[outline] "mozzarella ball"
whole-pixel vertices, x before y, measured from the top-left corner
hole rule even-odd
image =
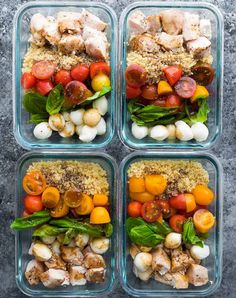
[[[32,251],[32,252],[35,257],[38,261],[48,261],[52,256],[52,252],[47,245],[46,245],[42,243],[37,243],[33,246]]]
[[[78,234],[75,238],[75,245],[81,249],[81,250],[85,248],[84,247],[88,244],[89,239],[89,235],[87,234]]]
[[[83,118],[85,110],[84,109],[81,109],[77,110],[70,112],[70,120],[76,125],[82,125],[83,123]]]
[[[62,137],[67,138],[73,136],[75,132],[75,126],[71,121],[67,121],[65,124],[65,126],[63,130],[61,131],[59,131],[59,135]]]
[[[92,108],[87,110],[86,110],[83,116],[83,120],[85,125],[87,125],[91,127],[95,127],[99,122],[101,118],[101,116],[98,111],[97,109]]]
[[[67,112],[63,112],[62,115],[65,121],[71,121],[70,117],[70,113]]]
[[[52,130],[47,122],[42,122],[38,124],[37,124],[34,129],[33,133],[36,138],[39,139],[46,139],[50,138],[52,134]]]
[[[51,247],[53,252],[59,255],[60,255],[61,251],[60,250],[61,243],[60,245],[59,241],[55,240],[52,244]]]
[[[52,130],[57,131],[62,131],[64,129],[65,125],[65,120],[63,116],[61,115],[63,114],[54,114],[56,115],[51,115],[49,118],[49,126],[50,126]]]
[[[97,133],[97,129],[94,127],[89,127],[91,126],[84,125],[81,130],[79,137],[79,139],[83,142],[90,142],[96,137]]]
[[[134,264],[136,267],[140,272],[144,272],[151,268],[152,262],[152,255],[149,253],[141,252],[137,254],[134,259]]]
[[[208,130],[207,126],[200,122],[198,122],[194,124],[191,126],[192,134],[193,132],[193,137],[197,142],[201,142],[206,140],[207,139],[209,134],[209,130]]]
[[[143,281],[148,281],[150,279],[153,272],[152,268],[150,268],[146,271],[142,272],[138,270],[136,266],[133,266],[133,271],[136,277],[137,277]]]
[[[188,141],[192,139],[193,139],[193,134],[191,129],[190,126],[183,121],[180,120],[175,123],[176,127],[176,136],[179,140],[184,141]]]
[[[164,139],[168,138],[169,134],[168,130],[165,126],[161,125],[157,125],[153,127],[150,131],[150,137],[156,140],[161,141],[166,140]]]
[[[43,236],[45,237],[41,237],[42,242],[46,244],[51,244],[55,241],[56,237],[54,236]]]
[[[90,242],[90,246],[94,253],[100,254],[104,254],[109,248],[109,243],[110,243],[109,239],[105,237],[100,237],[102,238],[95,238]]]
[[[148,134],[148,128],[144,126],[139,126],[135,123],[133,121],[131,129],[133,136],[137,139],[141,139],[145,138]]]
[[[172,232],[170,233],[166,236],[164,244],[165,246],[166,247],[170,249],[174,249],[179,247],[181,245],[181,241],[182,235],[178,233]]]
[[[169,133],[168,138],[170,140],[175,140],[176,138],[176,128],[174,124],[170,124],[166,126],[167,129]]]
[[[93,102],[93,108],[97,109],[100,114],[100,115],[104,116],[107,113],[108,109],[108,101],[105,96],[103,96],[98,99],[94,101]]]
[[[105,118],[101,118],[101,119],[97,125],[96,127],[97,131],[97,135],[104,135],[106,132],[106,123],[104,119]]]
[[[78,136],[79,136],[84,125],[82,124],[83,125],[78,125],[75,127],[75,131]]]
[[[207,258],[209,256],[210,252],[209,246],[204,244],[204,246],[202,247],[195,245],[194,245],[191,247],[190,252],[191,256],[195,259],[200,260]]]

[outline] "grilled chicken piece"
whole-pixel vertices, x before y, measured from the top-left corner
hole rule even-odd
[[[43,35],[43,31],[48,22],[46,18],[42,14],[38,13],[36,13],[31,17],[30,26],[31,36],[29,40],[31,42],[39,46],[43,46],[44,45],[46,41]]]
[[[147,28],[147,32],[151,34],[155,34],[159,31],[161,30],[161,25],[160,16],[158,15],[149,15],[151,16],[147,16],[146,19]]]
[[[211,23],[209,19],[202,19],[201,18],[199,27],[200,29],[200,35],[205,37],[209,39],[210,40],[212,36],[211,27]]]
[[[85,41],[90,38],[97,38],[101,39],[105,42],[109,42],[107,40],[107,38],[104,32],[99,31],[88,26],[84,27],[83,31],[82,36],[84,40]]]
[[[105,278],[105,276],[106,270],[102,267],[98,268],[92,268],[88,270],[87,271],[85,275],[87,280],[93,283],[100,283],[104,282]]]
[[[72,286],[83,285],[85,285],[87,281],[85,277],[86,269],[82,266],[71,266],[69,270],[70,278],[70,282]]]
[[[152,252],[152,257],[153,255],[152,262],[152,269],[155,271],[157,271],[161,274],[159,275],[163,275],[168,272],[171,268],[171,263],[169,258],[165,251],[161,248],[157,248],[156,250]]]
[[[66,270],[66,265],[65,263],[60,256],[54,253],[53,253],[51,258],[47,261],[46,260],[45,265],[48,267],[46,268],[52,269],[50,268],[55,269],[59,269]]]
[[[186,271],[186,270],[191,264],[195,263],[194,259],[186,253],[181,250],[182,249],[178,249],[180,248],[172,250],[171,257],[171,270],[173,273],[181,271]]]
[[[202,58],[210,55],[211,42],[206,37],[202,37],[202,36],[197,39],[192,41],[187,42],[187,48],[191,54],[192,53],[196,58]]]
[[[169,285],[173,287],[174,288],[179,289],[183,289],[188,288],[189,284],[188,285],[188,280],[187,276],[180,273],[166,273],[166,274],[161,276],[158,272],[156,272],[154,278],[157,281],[161,283]]]
[[[134,259],[137,254],[141,252],[139,248],[134,244],[132,243],[129,249],[129,252],[132,258]]]
[[[185,12],[184,15],[183,32],[183,36],[185,41],[193,40],[198,38],[200,34],[199,25],[199,15],[195,14],[191,14],[187,12]]]
[[[48,16],[47,19],[47,23],[44,28],[43,31],[43,35],[48,42],[52,45],[57,45],[60,40],[61,36],[61,35],[58,30],[58,23],[55,19],[54,17]]]
[[[57,18],[59,31],[63,34],[63,33],[76,34],[80,34],[81,32],[81,26],[80,22],[81,14],[76,12],[64,12],[62,11],[57,14]]]
[[[98,59],[106,60],[108,55],[107,50],[107,48],[108,44],[98,36],[99,37],[94,38],[94,37],[89,38],[85,41],[85,45],[86,53],[91,56]]]
[[[146,33],[143,34],[134,36],[130,41],[130,43],[129,43],[132,50],[136,51],[145,52],[149,52],[153,53],[158,52],[160,48],[155,39],[153,36],[153,35]]]
[[[160,32],[162,33],[157,34],[157,40],[158,44],[165,48],[167,50],[172,50],[180,48],[182,48],[183,44],[183,35],[179,35],[173,36],[175,35],[170,35],[164,32]]]
[[[193,284],[195,286],[201,286],[207,284],[209,280],[208,276],[208,272],[207,268],[204,267],[200,265],[195,264],[191,264],[187,272],[188,280],[189,278],[189,283]]]
[[[29,263],[27,265],[25,273],[25,276],[30,285],[35,285],[39,284],[40,280],[40,274],[44,272],[44,268],[43,263],[40,262],[34,259],[34,260],[29,261]]]
[[[40,275],[40,279],[44,286],[48,288],[54,288],[61,285],[68,285],[69,283],[69,273],[66,271],[58,269],[50,269]]]
[[[84,49],[84,42],[80,34],[73,35],[67,34],[63,34],[61,39],[58,44],[58,46],[59,50],[65,53],[81,53]]]
[[[89,245],[85,247],[82,252],[84,256],[87,256],[85,255],[89,253],[93,253],[93,252],[90,246]]]
[[[94,268],[98,268],[102,267],[104,268],[106,267],[105,262],[102,256],[97,254],[91,253],[87,253],[85,257],[84,262],[85,267],[89,269]]]
[[[167,34],[174,35],[178,35],[182,33],[183,27],[184,18],[183,13],[182,11],[174,9],[168,9],[170,10],[165,10],[161,12],[160,11],[160,16],[163,29]]]
[[[78,247],[71,247],[61,246],[61,256],[64,261],[71,264],[72,265],[82,265],[84,257],[82,253]]]
[[[88,11],[84,9],[83,8],[80,19],[80,23],[81,23],[83,27],[85,27],[87,26],[95,29],[99,31],[104,31],[107,25],[105,22],[104,22],[98,17],[94,15]]]
[[[147,27],[146,16],[139,10],[135,10],[131,15],[128,20],[128,24],[130,29],[130,32],[133,34],[141,34],[145,32],[147,32]]]

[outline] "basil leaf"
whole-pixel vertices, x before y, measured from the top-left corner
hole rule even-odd
[[[130,240],[134,243],[138,245],[142,245],[151,247],[155,247],[158,244],[164,240],[164,237],[153,232],[148,226],[144,225],[140,225],[140,226],[133,227],[130,232]]]
[[[81,105],[85,105],[89,104],[93,101],[103,96],[111,91],[111,87],[104,86],[103,88],[102,86],[102,90],[97,92],[93,95],[90,97],[86,98],[86,100],[82,102],[81,101]]]
[[[172,230],[167,222],[163,221],[163,223],[162,224],[158,222],[151,224],[150,224],[152,227],[153,231],[154,231],[159,234],[165,236],[174,231]]]
[[[15,230],[20,230],[32,228],[42,224],[48,222],[51,218],[50,214],[48,210],[46,210],[42,211],[36,212],[29,216],[22,218],[16,218],[12,223],[10,227]]]
[[[59,113],[61,109],[64,102],[64,97],[62,93],[63,93],[63,88],[61,84],[58,85],[52,89],[48,96],[46,106],[46,111],[51,115],[53,115]]]
[[[71,241],[78,233],[76,229],[70,228],[69,228],[65,234],[65,236],[63,242],[64,245],[68,245]]]
[[[49,224],[45,224],[40,227],[33,232],[33,236],[41,237],[50,236],[58,236],[58,235],[67,231],[67,228],[60,228],[48,225]]]
[[[203,247],[203,241],[198,237],[194,228],[193,222],[191,217],[183,224],[183,242],[186,243],[194,245],[199,245],[197,246]]]
[[[208,104],[207,99],[200,98],[199,100],[198,98],[198,104],[199,108],[197,112],[195,114],[191,115],[189,109],[190,108],[186,105],[185,107],[186,113],[188,117],[188,118],[182,120],[184,121],[188,124],[191,125],[197,122],[201,122],[203,123],[207,121],[208,117],[208,113],[211,111]]]
[[[42,113],[40,114],[31,114],[31,116],[29,122],[29,123],[34,124],[38,124],[42,122],[46,122],[45,121],[47,122],[49,117],[48,113]]]
[[[104,232],[106,237],[108,238],[112,236],[113,231],[113,227],[111,223],[109,223],[105,225]]]
[[[33,92],[29,92],[25,94],[23,98],[23,105],[26,111],[32,114],[37,114],[46,113],[46,107],[47,97],[43,96],[38,93]]]

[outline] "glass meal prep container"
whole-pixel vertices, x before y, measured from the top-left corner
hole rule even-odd
[[[166,296],[191,297],[197,297],[210,295],[219,287],[222,275],[222,248],[223,224],[222,220],[223,212],[223,193],[222,184],[223,180],[221,163],[212,155],[203,153],[191,153],[185,152],[181,153],[173,152],[144,152],[140,151],[129,155],[123,161],[120,167],[120,180],[121,186],[119,196],[120,200],[119,201],[120,219],[122,227],[119,240],[120,250],[119,264],[120,266],[120,277],[122,286],[129,295],[140,297],[162,297]],[[215,192],[215,199],[209,206],[209,210],[213,213],[216,218],[216,223],[214,227],[209,233],[209,237],[206,242],[210,248],[210,255],[201,263],[208,269],[209,281],[205,286],[196,287],[190,285],[188,289],[174,289],[169,286],[158,282],[153,279],[145,282],[137,278],[133,272],[133,260],[129,254],[128,245],[131,243],[127,236],[125,228],[125,224],[127,216],[128,189],[127,184],[128,180],[127,175],[127,171],[131,164],[141,160],[187,160],[196,161],[202,164],[209,174],[209,187]]]
[[[127,6],[121,15],[120,20],[121,29],[119,38],[120,44],[120,83],[121,95],[118,120],[120,137],[124,144],[132,148],[141,150],[146,148],[151,149],[162,148],[189,149],[193,148],[206,149],[212,146],[217,141],[221,134],[221,126],[223,94],[223,36],[224,32],[223,25],[223,18],[217,7],[209,3],[201,2],[197,3],[193,2],[161,2],[152,1],[148,2],[137,2]],[[212,66],[215,70],[215,77],[208,89],[210,94],[210,96],[208,100],[211,111],[208,116],[207,126],[209,130],[209,135],[206,141],[198,142],[192,140],[187,142],[176,140],[172,141],[172,140],[157,141],[149,137],[140,140],[135,138],[132,134],[131,129],[132,122],[127,107],[126,91],[125,71],[127,64],[126,62],[127,56],[128,41],[130,37],[130,30],[128,26],[128,17],[134,12],[139,10],[146,15],[151,15],[158,14],[159,11],[165,10],[175,8],[192,13],[197,13],[203,18],[208,18],[211,22],[212,31],[211,48],[211,53],[213,57],[213,62]]]
[[[115,283],[116,254],[117,236],[117,215],[116,206],[117,202],[116,193],[116,174],[117,170],[115,161],[109,155],[102,153],[83,153],[77,154],[70,152],[43,152],[32,152],[24,154],[17,162],[16,171],[16,217],[21,216],[24,207],[22,203],[25,193],[22,187],[22,181],[27,169],[32,162],[43,161],[70,160],[93,162],[99,164],[107,173],[110,191],[110,206],[111,222],[113,226],[113,233],[110,239],[110,249],[103,255],[106,263],[106,270],[105,282],[96,284],[97,283],[88,283],[82,286],[72,286],[70,285],[65,287],[61,286],[53,289],[45,288],[41,283],[35,286],[31,286],[27,281],[24,274],[28,261],[33,258],[28,253],[29,248],[32,241],[32,230],[28,230],[17,232],[15,240],[16,250],[15,260],[16,268],[16,281],[19,288],[26,295],[37,297],[74,297],[97,296],[101,296],[111,292]]]
[[[100,148],[106,146],[112,139],[114,134],[115,120],[116,86],[116,61],[117,57],[116,52],[116,40],[117,20],[114,11],[108,6],[102,3],[94,2],[63,2],[48,1],[44,2],[30,2],[23,5],[20,8],[17,12],[14,19],[13,40],[13,98],[14,120],[14,134],[17,141],[20,145],[26,149],[45,148],[65,149],[72,148],[84,149],[95,148]],[[44,15],[51,15],[55,16],[57,12],[61,11],[80,12],[84,8],[104,20],[108,25],[106,32],[108,40],[110,44],[110,60],[111,72],[110,76],[112,91],[105,96],[108,100],[108,111],[105,117],[107,127],[106,134],[98,136],[90,143],[84,143],[79,140],[78,137],[63,138],[57,134],[51,136],[51,138],[44,140],[39,140],[34,137],[33,132],[34,125],[28,123],[29,119],[29,113],[24,110],[22,104],[23,90],[20,83],[22,63],[25,55],[29,46],[28,40],[30,36],[29,27],[31,16],[36,13],[40,13]]]

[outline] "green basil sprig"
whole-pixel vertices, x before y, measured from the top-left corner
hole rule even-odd
[[[193,218],[188,218],[183,225],[183,233],[182,238],[183,236],[183,242],[188,244],[197,245],[201,247],[203,247],[203,241],[198,237],[196,232],[194,226],[192,219]]]
[[[59,113],[65,100],[64,99],[63,90],[63,86],[60,84],[57,85],[57,86],[52,89],[47,98],[46,107],[46,111],[50,114],[48,115],[53,115]]]
[[[22,218],[16,218],[12,223],[10,227],[15,230],[20,230],[29,229],[43,224],[49,221],[51,218],[50,214],[48,210],[46,210],[42,211],[36,212],[29,216]]]

